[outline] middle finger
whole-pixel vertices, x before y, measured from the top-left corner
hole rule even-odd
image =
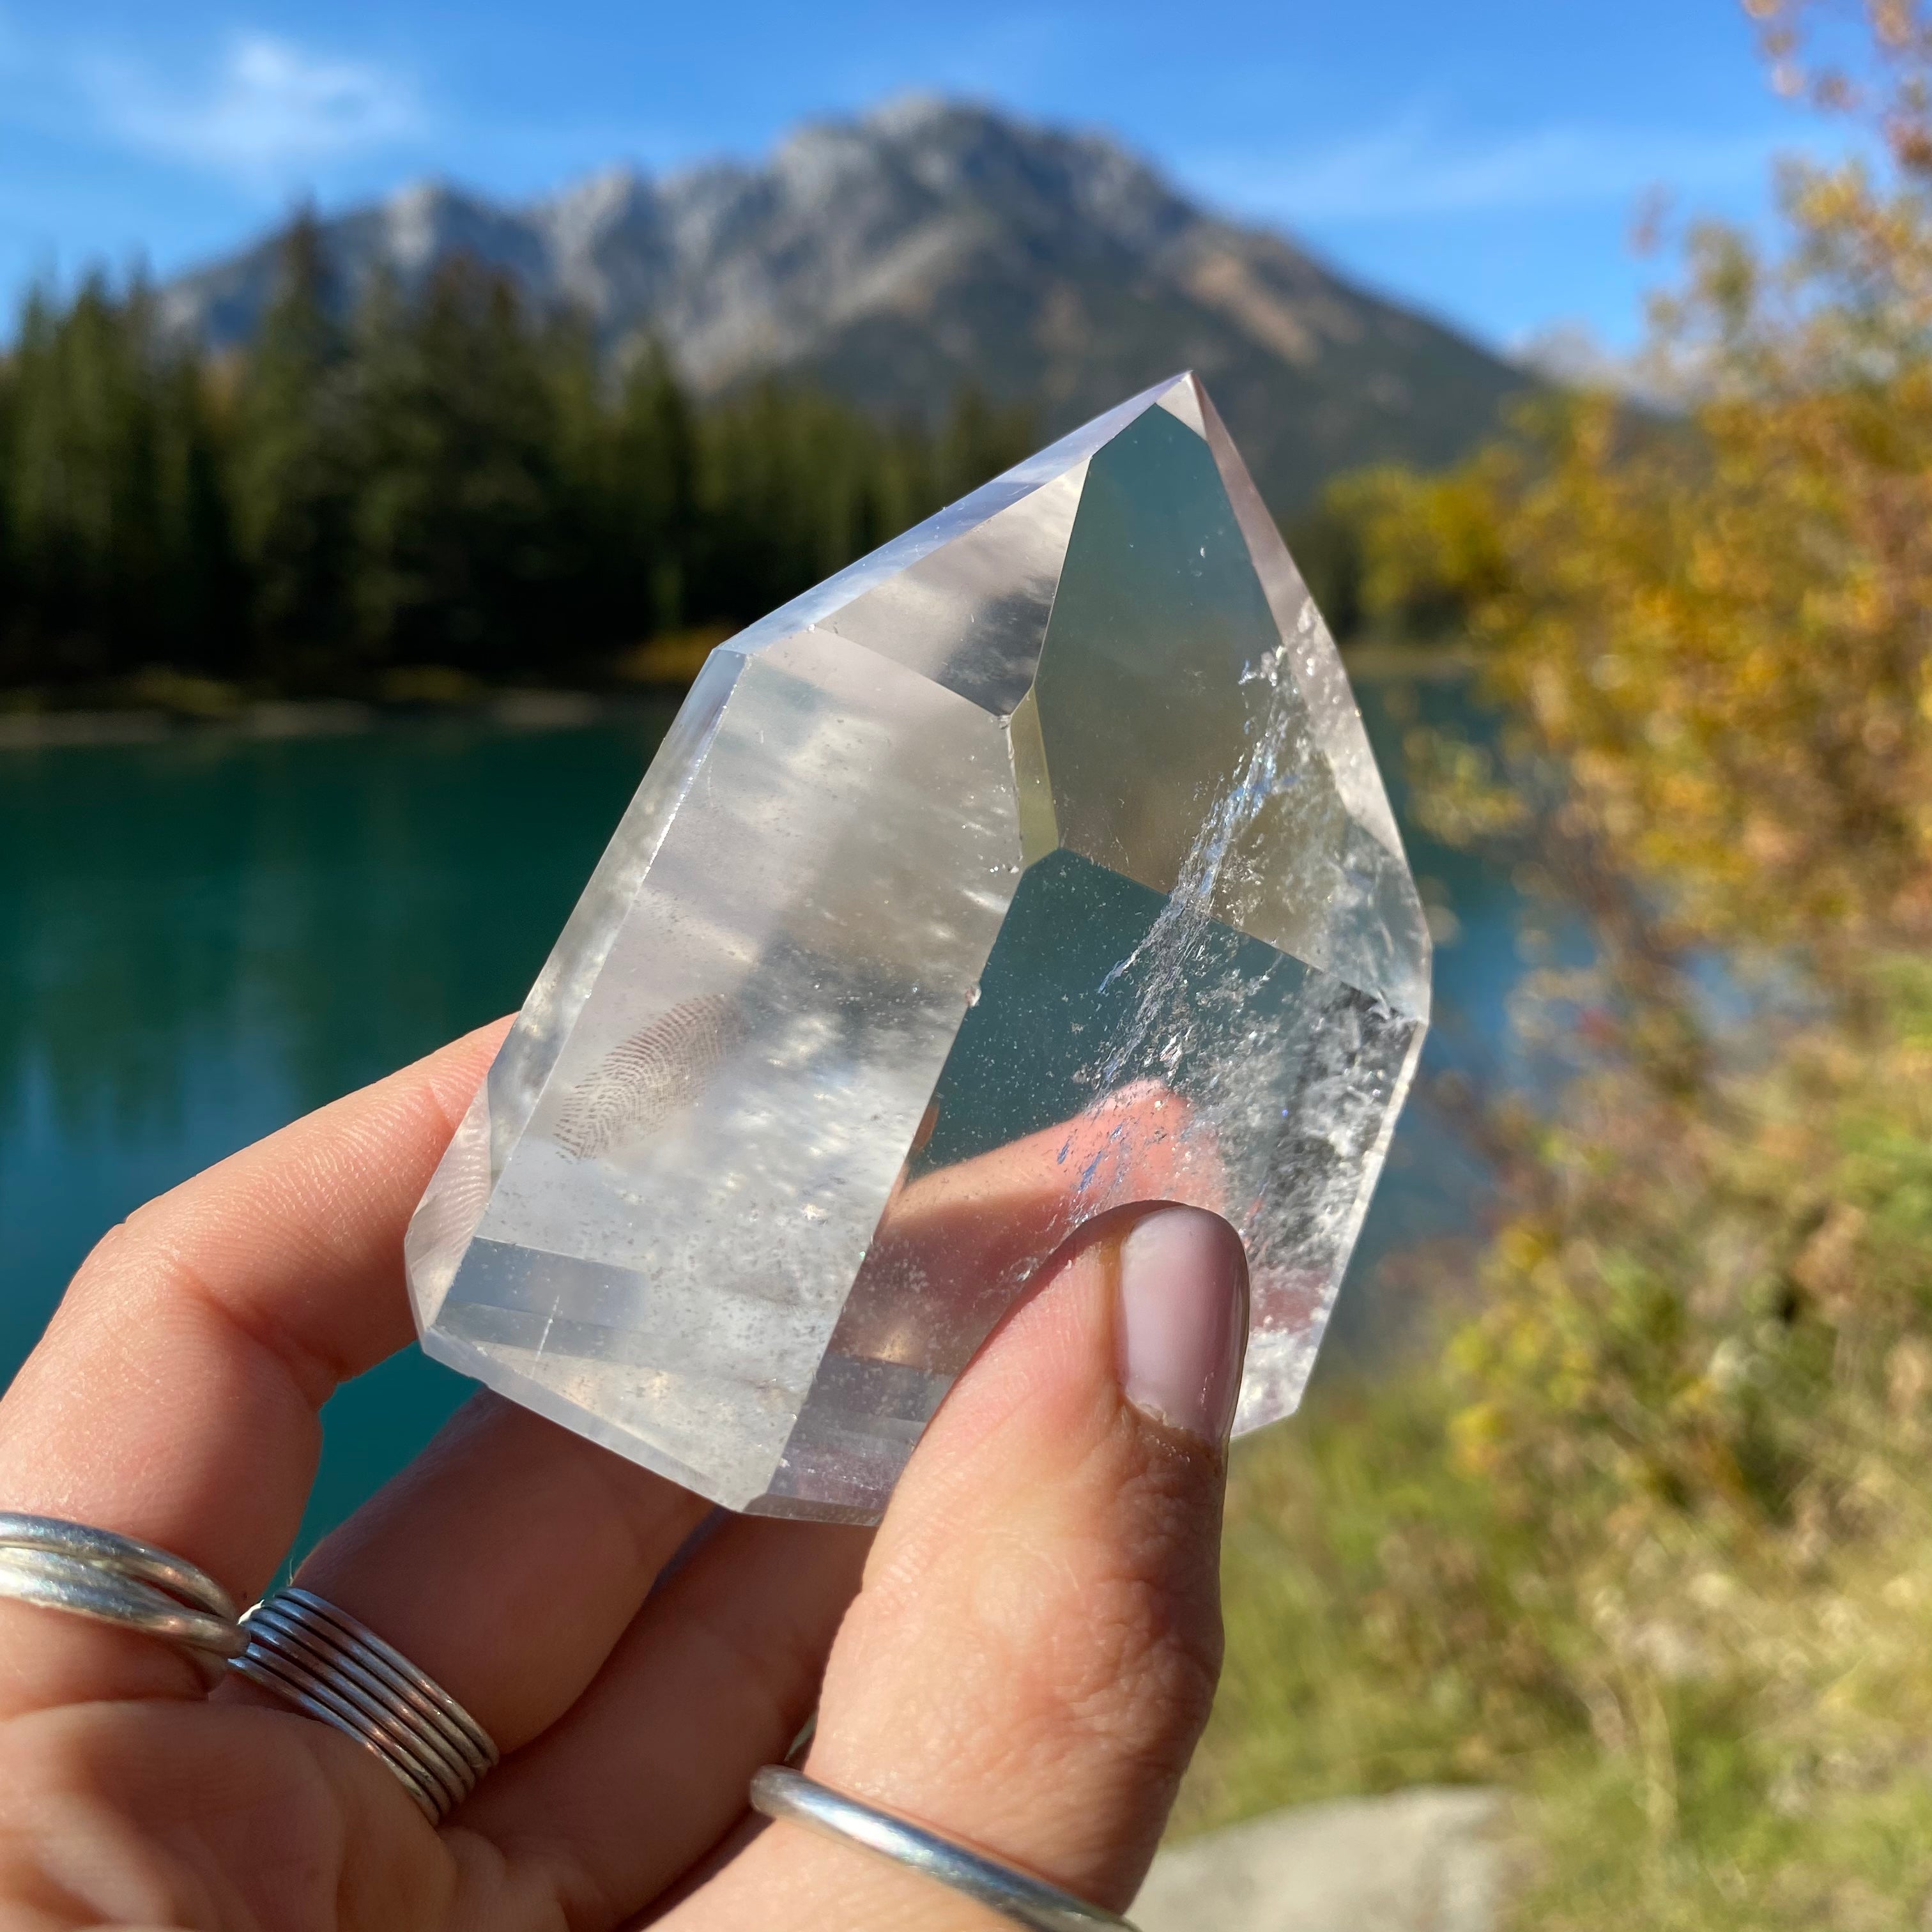
[[[466,1403],[417,1460],[317,1547],[296,1580],[370,1627],[457,1697],[506,1754],[543,1731],[578,1700],[637,1612],[662,1568],[709,1507],[692,1492],[487,1391]]]

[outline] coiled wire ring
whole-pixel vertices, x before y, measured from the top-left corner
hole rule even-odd
[[[898,1815],[849,1797],[787,1766],[770,1764],[755,1774],[750,1788],[751,1806],[768,1818],[789,1820],[920,1872],[1033,1932],[1092,1932],[1096,1927],[1135,1932],[1129,1922],[1023,1870]]]
[[[230,1660],[230,1669],[364,1745],[396,1776],[433,1823],[464,1798],[500,1756],[487,1732],[448,1692],[358,1620],[310,1592],[292,1586],[262,1600],[241,1619],[247,1647]]]
[[[0,1511],[0,1596],[128,1628],[172,1643],[218,1676],[224,1660],[240,1652],[245,1641],[237,1626],[234,1603],[219,1583],[198,1567],[154,1545],[93,1526],[26,1513]]]
[[[90,1526],[19,1512],[0,1511],[0,1596],[110,1623],[173,1642],[218,1678],[224,1666],[356,1740],[380,1758],[434,1822],[461,1801],[500,1756],[493,1740],[455,1698],[370,1629],[310,1592],[292,1586],[268,1598],[237,1620],[233,1600],[218,1582],[196,1566],[155,1546]]]

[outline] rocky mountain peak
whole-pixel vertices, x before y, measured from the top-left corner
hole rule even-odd
[[[1500,400],[1524,386],[1521,373],[1443,327],[1350,284],[1279,234],[1228,220],[1192,200],[1144,160],[1104,135],[1036,125],[986,106],[932,94],[906,94],[853,118],[815,120],[794,130],[761,165],[717,161],[658,178],[614,166],[526,208],[508,208],[442,182],[419,182],[322,224],[333,283],[352,303],[380,269],[411,290],[458,254],[508,276],[537,308],[568,304],[589,318],[614,355],[646,335],[662,343],[694,386],[713,393],[770,372],[814,381],[880,409],[937,412],[964,383],[1040,406],[1043,434],[1072,425],[1179,366],[1202,373],[1277,505],[1299,502],[1335,470],[1370,460],[1447,460],[1490,428]],[[219,343],[246,340],[273,294],[277,256],[274,237],[172,284],[166,301],[176,323]]]

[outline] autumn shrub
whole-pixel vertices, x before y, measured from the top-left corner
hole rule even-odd
[[[1469,643],[1498,729],[1483,740],[1418,730],[1408,748],[1421,819],[1438,838],[1487,850],[1591,934],[1589,966],[1532,979],[1528,994],[1569,1074],[1551,1093],[1483,1097],[1478,1108],[1497,1178],[1493,1218],[1474,1282],[1448,1299],[1440,1346],[1369,1383],[1318,1389],[1303,1421],[1238,1456],[1230,1508],[1228,1688],[1188,1800],[1197,1825],[1294,1797],[1446,1778],[1514,1787],[1523,1923],[1544,1928],[1922,1925],[1932,1905],[1932,28],[1907,0],[1844,8],[1752,0],[1781,88],[1863,117],[1862,159],[1784,170],[1783,240],[1768,249],[1715,227],[1692,232],[1683,286],[1660,304],[1640,393],[1546,395],[1504,440],[1445,476],[1374,472],[1339,490],[1370,627]]]

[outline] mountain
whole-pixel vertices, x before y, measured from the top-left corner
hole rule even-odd
[[[1351,284],[1276,232],[1227,220],[1188,199],[1145,164],[1104,137],[1034,127],[982,107],[923,97],[898,100],[858,120],[804,126],[759,167],[721,163],[658,178],[614,169],[530,206],[508,208],[441,183],[419,184],[323,224],[324,249],[346,302],[380,266],[409,288],[461,252],[507,272],[538,304],[568,302],[589,316],[614,350],[648,333],[666,345],[688,380],[708,394],[771,372],[808,379],[880,410],[935,411],[970,380],[995,398],[1031,400],[1056,434],[1184,366],[1202,375],[1276,508],[1298,507],[1337,470],[1385,458],[1436,465],[1466,450],[1530,378],[1449,328]],[[270,236],[237,256],[181,278],[164,292],[171,318],[217,346],[246,340],[274,289],[277,244]]]

